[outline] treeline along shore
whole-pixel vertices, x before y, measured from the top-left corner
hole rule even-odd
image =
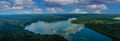
[[[113,39],[113,41],[120,41],[120,20],[116,20],[113,18],[120,17],[120,15],[97,15],[99,16],[95,15],[91,16],[93,15],[90,16],[82,17],[77,18],[77,20],[73,20],[72,23],[79,24],[85,24],[86,27],[96,31],[103,34],[104,35],[105,35]]]

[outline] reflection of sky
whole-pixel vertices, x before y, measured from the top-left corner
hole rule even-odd
[[[113,41],[111,39],[103,35],[101,35],[101,34],[87,28],[85,28],[83,24],[73,24],[69,21],[76,19],[75,18],[71,18],[73,19],[70,19],[66,21],[61,21],[54,23],[50,23],[42,22],[40,21],[36,23],[32,23],[32,24],[25,27],[25,29],[36,33],[39,34],[58,34],[63,36],[67,39],[73,41]]]
[[[26,26],[25,30],[26,29],[32,31],[36,33],[45,34],[60,34],[73,33],[83,28],[84,26],[81,24],[71,24],[70,21],[61,21],[54,23],[50,23],[40,22],[39,20],[39,22],[31,24],[32,25]]]
[[[112,19],[119,20],[120,20],[120,17],[117,17],[115,18]]]
[[[74,19],[76,18],[74,18],[72,19],[67,20],[69,21],[61,21],[54,23],[50,23],[40,22],[40,21],[36,23],[32,23],[31,25],[25,27],[25,29],[26,29],[33,32],[43,34],[55,34],[64,35],[66,37],[70,36],[68,35],[70,34],[74,34],[76,32],[81,30],[84,26],[85,25],[79,24],[72,24],[70,21]]]

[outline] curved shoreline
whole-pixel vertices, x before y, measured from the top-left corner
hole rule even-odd
[[[112,38],[113,41],[120,41],[120,39],[119,38],[114,36],[114,35],[108,33],[101,30],[98,30],[93,27],[90,26],[92,25],[86,24],[85,25],[86,27],[98,32],[111,38]],[[97,27],[96,26],[96,28],[97,28]]]

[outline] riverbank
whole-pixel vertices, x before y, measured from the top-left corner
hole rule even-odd
[[[85,24],[85,26],[100,33],[102,33],[102,34],[112,38],[113,40],[114,41],[120,41],[120,27],[119,29],[120,25],[119,27],[120,24],[96,24],[89,23]],[[113,27],[113,25],[114,25],[114,26]]]
[[[32,16],[28,15],[21,15],[23,16],[17,15],[14,15],[10,16],[4,16],[0,17],[0,21],[1,19],[0,24],[1,22],[0,27],[0,41],[69,41],[62,36],[58,35],[52,35],[48,34],[44,35],[36,34],[32,32],[25,30],[24,29],[26,25],[29,25],[34,22],[41,21],[48,21],[48,23],[50,19],[53,19],[55,21],[53,22],[60,20],[60,19],[65,20],[66,18],[63,19],[62,17],[58,17],[58,15],[56,19],[56,16],[51,16],[52,15],[48,16],[50,18],[48,19],[47,20],[46,16],[44,16],[38,15],[40,16],[36,15],[30,15]],[[11,16],[16,16],[14,18]],[[53,18],[51,17],[55,17]]]
[[[106,16],[106,15],[105,16],[87,16],[83,18],[83,17],[79,17],[79,18],[77,18],[77,20],[74,20],[71,23],[74,23],[74,24],[85,24],[85,26],[100,33],[102,33],[104,35],[111,37],[113,39],[113,41],[120,41],[120,21],[119,20],[114,20],[113,18],[118,17],[118,16],[115,16],[115,15],[109,15],[109,16]],[[119,16],[120,16],[120,15]]]

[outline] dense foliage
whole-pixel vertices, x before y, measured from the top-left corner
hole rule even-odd
[[[120,41],[120,23],[107,24],[98,24],[88,23],[85,25],[89,28],[102,33],[105,34],[110,37],[113,38],[114,41]]]
[[[82,24],[81,23],[86,25],[87,27],[99,32],[100,32],[113,38],[114,39],[119,41],[120,39],[120,28],[119,24],[120,26],[120,21],[118,20],[114,20],[111,18],[120,17],[120,15],[111,15],[113,14],[109,15],[103,14],[98,15],[92,14],[84,14],[86,15],[82,14],[84,15],[78,14],[51,14],[53,15],[47,14],[49,15],[44,14],[38,15],[40,14],[36,15],[38,14],[34,15],[33,14],[31,15],[0,15],[0,41],[69,41],[67,40],[63,37],[59,35],[51,35],[47,34],[47,35],[36,34],[32,32],[30,32],[26,30],[24,30],[24,28],[25,26],[30,24],[34,22],[40,21],[49,22],[54,22],[68,20],[68,18],[76,18],[78,19],[71,22],[74,23],[78,23]]]
[[[36,34],[32,32],[30,32],[26,30],[24,30],[24,28],[25,26],[30,24],[34,22],[41,21],[50,22],[54,22],[62,20],[66,20],[68,19],[62,16],[47,15],[1,15],[0,18],[0,41],[69,41],[62,36],[58,35],[48,35],[50,34],[44,35]]]
[[[83,24],[87,25],[85,26],[87,27],[94,30],[104,34],[110,37],[115,41],[120,41],[120,20],[115,20],[112,18],[119,17],[120,17],[120,15],[89,15],[85,17],[84,16],[82,17],[77,18],[77,20],[72,21],[72,23]]]

